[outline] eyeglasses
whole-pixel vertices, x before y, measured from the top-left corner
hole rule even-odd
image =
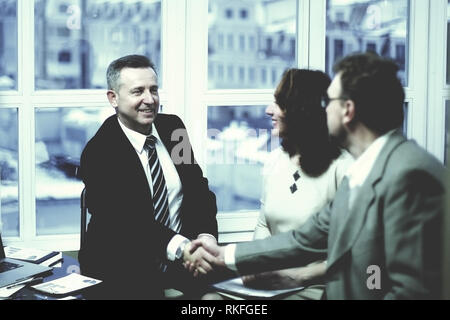
[[[344,97],[330,98],[329,99],[328,95],[321,97],[321,106],[324,108],[326,108],[329,104],[331,101],[338,100],[346,100],[348,99]]]

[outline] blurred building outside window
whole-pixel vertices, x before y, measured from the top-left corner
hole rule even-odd
[[[1,108],[0,111],[0,195],[0,208],[2,229],[0,232],[3,236],[19,236],[19,205],[18,180],[19,176],[18,161],[18,113],[16,108]]]
[[[353,52],[358,52],[373,51],[384,57],[389,57],[397,62],[400,67],[399,77],[400,77],[404,86],[407,86],[408,36],[409,6],[409,0],[327,0],[326,37],[326,72],[331,75],[333,64],[339,59]]]
[[[220,211],[259,210],[262,181],[261,170],[269,153],[279,146],[279,138],[271,135],[271,119],[265,113],[266,106],[209,106],[208,110],[207,167],[208,179],[211,190],[216,193],[218,209]]]
[[[208,89],[266,89],[273,88],[281,78],[282,73],[289,67],[295,67],[296,61],[295,50],[291,49],[296,44],[297,0],[277,0],[273,1],[257,0],[247,1],[209,0],[209,36],[208,53],[209,69],[218,63],[222,64],[227,70],[229,66],[236,66],[236,61],[249,70],[253,70],[248,77],[244,77],[243,70],[239,72],[239,77],[224,77],[209,71],[208,84]],[[267,70],[274,70],[275,74],[270,83],[266,81]],[[223,34],[227,34],[225,47]]]
[[[142,54],[147,56],[155,63],[161,84],[162,83],[161,54],[161,0],[142,1],[130,0],[126,1],[104,0],[71,0],[68,4],[67,0],[35,0],[35,86],[37,90],[46,89],[93,89],[106,87],[105,78],[106,69],[111,61],[127,54]]]
[[[17,90],[18,72],[18,47],[17,38],[18,40],[17,0],[0,0],[0,90]]]
[[[106,118],[114,113],[114,109],[110,107],[92,108],[66,108],[36,108],[36,140],[35,144],[36,156],[35,160],[36,166],[36,229],[37,235],[62,234],[73,234],[79,232],[80,214],[80,195],[84,185],[77,174],[81,154],[84,147],[97,131]]]

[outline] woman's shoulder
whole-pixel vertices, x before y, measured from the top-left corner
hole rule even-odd
[[[276,166],[280,166],[280,163],[282,166],[284,162],[289,161],[289,157],[287,153],[280,147],[278,147],[269,153],[268,154],[264,164],[263,174],[268,174],[273,171]]]

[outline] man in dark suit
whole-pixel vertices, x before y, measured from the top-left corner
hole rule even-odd
[[[412,141],[406,140],[397,128],[401,127],[403,119],[404,90],[397,76],[397,66],[389,60],[368,53],[348,56],[334,66],[335,76],[329,88],[325,102],[329,132],[356,159],[337,191],[333,202],[314,215],[297,230],[263,240],[222,247],[207,244],[200,240],[194,240],[191,250],[201,245],[217,257],[204,257],[208,263],[207,272],[213,267],[226,266],[242,275],[277,269],[304,265],[322,258],[327,258],[326,283],[326,296],[330,299],[433,299],[441,297],[442,220],[445,209],[445,170],[441,163]],[[193,270],[197,264],[192,263],[188,266]]]
[[[182,266],[182,262],[189,257],[184,249],[190,239],[203,238],[214,244],[218,235],[216,217],[217,210],[215,195],[209,190],[207,181],[195,160],[184,124],[176,115],[158,114],[159,102],[157,77],[153,63],[144,56],[133,55],[123,57],[112,62],[107,71],[108,88],[107,97],[117,113],[105,121],[96,134],[87,144],[81,156],[81,175],[87,191],[87,203],[91,217],[86,237],[79,254],[82,274],[103,280],[103,284],[93,288],[88,297],[103,299],[128,299],[163,298],[163,288],[174,287],[188,290],[192,277]]]

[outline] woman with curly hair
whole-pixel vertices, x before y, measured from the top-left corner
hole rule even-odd
[[[284,74],[274,94],[275,101],[267,107],[266,112],[272,119],[273,133],[281,138],[281,147],[271,152],[263,170],[264,180],[260,214],[254,235],[254,239],[261,239],[299,227],[313,214],[319,210],[333,199],[337,188],[353,158],[348,153],[340,150],[330,139],[327,126],[327,119],[324,104],[328,98],[326,93],[331,80],[324,72],[299,69],[289,69]],[[286,299],[320,299],[324,289],[322,282],[326,267],[326,261],[318,261],[307,266],[270,272],[243,277],[245,285],[263,289],[285,289],[304,286],[307,288],[290,294]]]

